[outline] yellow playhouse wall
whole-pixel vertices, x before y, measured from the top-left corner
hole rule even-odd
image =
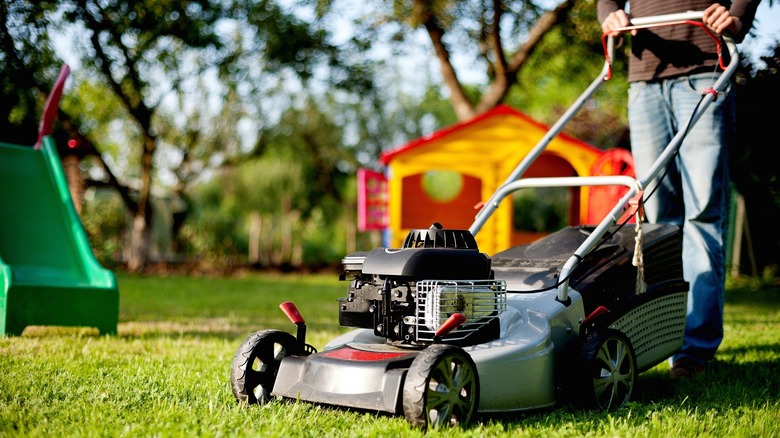
[[[487,201],[515,168],[522,158],[527,155],[547,132],[535,122],[510,114],[500,114],[463,129],[450,132],[446,135],[421,144],[393,156],[388,163],[389,208],[390,218],[390,247],[401,247],[409,229],[401,228],[403,195],[402,182],[405,177],[437,170],[455,171],[481,180],[482,202]],[[511,202],[503,202],[477,234],[476,239],[481,251],[491,254],[510,247],[512,243],[512,213]],[[593,164],[602,152],[581,142],[558,136],[550,142],[543,153],[560,156],[573,168],[577,175],[588,175]],[[587,207],[588,194],[587,187],[580,191],[580,205]],[[581,220],[585,221],[587,208],[581,208]],[[463,214],[470,214],[473,222],[474,210]]]
[[[512,203],[508,201],[502,203],[476,235],[477,243],[482,251],[491,254],[511,246],[513,237],[512,220]],[[390,184],[391,194],[389,198],[390,228],[392,230],[391,247],[400,247],[409,231],[410,227],[402,227],[404,214],[401,207],[404,201],[402,193],[402,184]],[[489,198],[503,180],[495,177],[496,172],[492,172],[493,175],[482,175],[482,181],[481,198],[483,202]],[[466,229],[470,226],[478,211],[477,209],[470,209],[462,212],[470,216],[466,225],[458,228]],[[456,222],[445,216],[441,216],[436,220],[448,228],[453,228],[452,224]],[[426,228],[431,225],[420,223],[419,228]],[[431,200],[431,208],[436,209],[436,203]]]

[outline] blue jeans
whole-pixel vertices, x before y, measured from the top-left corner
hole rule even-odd
[[[644,190],[646,198],[658,183],[657,189],[644,204],[648,222],[671,223],[683,226],[683,266],[684,276],[690,287],[685,333],[682,350],[673,360],[685,356],[704,364],[713,357],[723,338],[723,310],[725,294],[725,246],[727,229],[729,193],[728,144],[734,134],[735,120],[735,101],[734,90],[732,86],[728,91],[718,95],[687,135],[666,174],[662,170],[656,179]],[[654,82],[637,82],[629,85],[628,104],[631,146],[638,178],[642,178],[662,151],[678,131],[684,127],[702,96],[702,91],[712,86],[717,78],[718,73],[705,73]]]

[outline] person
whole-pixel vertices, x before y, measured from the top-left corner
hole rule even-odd
[[[683,274],[690,287],[686,324],[682,348],[670,360],[670,378],[682,378],[703,372],[723,340],[723,313],[725,294],[725,248],[729,203],[728,143],[733,138],[735,129],[735,88],[731,86],[714,100],[686,136],[675,158],[670,162],[668,172],[661,171],[655,181],[646,188],[645,213],[648,221],[681,225],[683,232]],[[715,42],[702,28],[689,25],[655,27],[631,31],[631,52],[628,62],[628,120],[631,146],[637,176],[642,177],[680,129],[685,126],[704,92],[713,85],[720,73]],[[760,0],[738,0],[715,3],[710,0],[661,1],[639,0],[626,1],[597,0],[597,16],[605,34],[616,36],[624,34],[619,29],[629,26],[631,18],[701,11],[703,23],[717,34],[729,33],[737,43],[742,41],[751,27]]]

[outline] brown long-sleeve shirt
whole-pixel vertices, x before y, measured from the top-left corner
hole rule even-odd
[[[677,26],[666,26],[639,30],[636,36],[631,36],[631,55],[629,61],[628,82],[649,81],[714,70],[717,60],[716,44],[704,30],[696,26],[681,25]],[[690,11],[702,11],[714,3],[712,0],[689,0],[685,1],[665,0],[631,0],[627,11],[632,18],[679,13]],[[760,0],[736,0],[732,2],[720,1],[723,5],[728,7],[731,15],[740,19],[742,26],[739,34],[733,36],[736,42],[741,42],[752,26]],[[597,7],[598,19],[601,24],[609,13],[625,7],[627,0],[598,0]]]

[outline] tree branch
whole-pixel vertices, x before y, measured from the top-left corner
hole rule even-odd
[[[123,201],[128,207],[129,210],[134,211],[137,209],[137,203],[131,196],[129,187],[126,186],[119,182],[109,165],[107,164],[93,142],[79,131],[78,127],[74,120],[64,111],[60,109],[58,113],[58,118],[64,130],[70,134],[71,138],[76,139],[85,152],[85,154],[96,158],[101,168],[106,174],[108,178],[107,185],[115,189],[119,194]]]
[[[554,9],[545,13],[535,24],[529,32],[527,40],[518,50],[514,55],[510,64],[508,72],[516,74],[535,49],[546,33],[556,25],[564,21],[575,4],[575,0],[566,0]]]
[[[494,56],[496,61],[494,66],[496,78],[503,77],[506,73],[507,69],[507,65],[500,34],[500,23],[503,13],[502,9],[503,5],[503,0],[493,0],[493,17],[492,32],[489,32],[491,39]]]
[[[545,13],[536,23],[529,32],[526,42],[520,46],[507,66],[503,75],[497,73],[489,88],[482,96],[476,107],[476,114],[484,112],[491,109],[502,102],[513,85],[517,83],[517,75],[520,69],[531,55],[546,33],[556,25],[564,21],[574,5],[575,0],[566,0],[554,9]],[[501,49],[500,36],[496,33],[494,37],[496,47]]]
[[[444,31],[438,23],[429,3],[421,0],[415,0],[415,12],[418,16],[419,22],[423,24],[427,31],[433,45],[436,56],[439,62],[443,79],[450,92],[450,98],[455,114],[459,120],[467,120],[471,118],[475,115],[475,110],[473,105],[468,99],[457,76],[457,74],[450,60],[449,51],[443,41]]]

